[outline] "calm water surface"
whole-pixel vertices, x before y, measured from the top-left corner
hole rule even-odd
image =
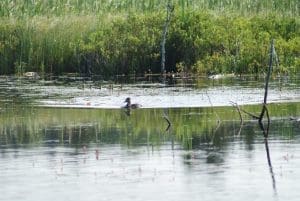
[[[231,106],[231,101],[235,102],[241,105],[250,104],[259,104],[262,102],[264,93],[264,78],[242,77],[235,77],[217,80],[208,79],[190,80],[186,79],[180,80],[175,80],[170,83],[165,85],[147,81],[129,84],[119,83],[115,84],[97,81],[81,81],[83,80],[68,82],[60,79],[47,81],[41,80],[29,80],[11,77],[5,78],[0,78],[0,96],[7,100],[16,99],[33,99],[36,105],[59,107],[100,108],[119,108],[124,105],[124,101],[126,97],[131,97],[133,102],[141,104],[143,108],[171,108],[204,107],[209,107],[213,104],[215,106]],[[291,102],[300,102],[300,79],[287,77],[277,78],[275,77],[270,83],[268,98],[268,103]]]
[[[168,200],[172,201],[207,200],[298,200],[300,195],[298,184],[300,180],[300,122],[291,121],[289,117],[300,117],[300,103],[270,104],[269,109],[272,117],[269,138],[266,142],[257,123],[246,116],[244,124],[240,127],[239,116],[233,107],[200,108],[144,109],[133,111],[129,117],[122,109],[87,109],[41,108],[29,103],[25,105],[18,100],[29,100],[20,93],[19,97],[2,95],[0,109],[0,200],[7,201],[26,200],[30,201],[75,200]],[[260,106],[244,106],[248,111],[260,113]],[[163,117],[166,113],[172,124],[171,129],[166,131],[167,123]],[[270,160],[269,165],[266,148],[268,144]]]

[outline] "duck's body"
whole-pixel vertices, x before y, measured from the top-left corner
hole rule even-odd
[[[140,104],[136,104],[135,102],[135,104],[131,104],[131,100],[128,96],[128,98],[126,98],[124,102],[126,102],[126,106],[125,104],[124,108],[129,109],[136,109],[141,107],[141,105]]]

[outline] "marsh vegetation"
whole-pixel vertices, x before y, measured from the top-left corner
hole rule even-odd
[[[0,194],[4,200],[97,200],[194,200],[200,198],[205,201],[218,200],[298,200],[300,195],[297,186],[299,171],[299,125],[300,15],[300,5],[298,0],[113,0],[0,0],[0,179],[1,183]],[[267,104],[268,122],[260,118],[262,127],[268,123],[268,136],[252,117],[258,117],[264,97],[262,118]],[[127,96],[141,104],[142,108],[128,112],[121,106]],[[278,65],[274,66],[272,74],[273,48],[275,43]],[[166,4],[172,5],[172,17],[167,17]],[[255,115],[238,113],[231,102],[243,110]],[[270,61],[269,72],[264,79]],[[163,69],[160,63],[165,60]],[[165,70],[167,74],[159,74]]]
[[[116,75],[129,74],[143,74],[147,72],[160,73],[160,48],[161,38],[166,12],[166,1],[138,1],[134,0],[122,1],[91,0],[87,1],[70,0],[50,1],[37,0],[19,1],[6,0],[0,2],[0,74],[22,74],[28,71],[35,71],[43,75],[52,74],[59,75],[67,72],[77,73],[83,75],[97,75],[104,79],[114,79]],[[299,11],[299,4],[297,0],[281,1],[203,1],[180,0],[171,1],[175,6],[166,41],[166,71],[171,72],[182,71],[200,75],[220,73],[253,74],[259,74],[266,71],[268,60],[268,49],[270,40],[274,38],[280,62],[280,67],[274,70],[278,73],[293,75],[300,70],[299,48],[300,44]]]

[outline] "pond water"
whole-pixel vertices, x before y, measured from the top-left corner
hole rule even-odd
[[[258,104],[262,103],[264,92],[264,78],[242,77],[234,77],[226,79],[215,80],[211,79],[199,79],[193,80],[187,79],[183,79],[171,81],[167,84],[162,84],[149,81],[125,83],[121,82],[114,84],[109,82],[76,80],[76,77],[71,82],[65,79],[61,79],[42,81],[29,80],[12,77],[0,78],[0,97],[10,98],[34,99],[37,105],[57,107],[102,108],[119,108],[123,106],[126,97],[131,97],[132,101],[141,104],[143,108],[167,108],[198,107],[223,106],[231,106],[231,102],[235,102],[241,105],[250,104]],[[270,84],[268,98],[268,103],[289,102],[300,102],[300,84],[298,78],[283,77],[277,78],[275,77]]]
[[[239,115],[235,109],[227,106],[227,101],[220,101],[219,107],[179,107],[177,101],[173,108],[163,107],[144,108],[131,111],[130,115],[122,109],[116,109],[117,101],[108,108],[86,108],[94,103],[87,105],[80,101],[75,104],[85,108],[76,108],[65,101],[80,94],[83,98],[84,88],[76,87],[74,83],[64,87],[51,84],[32,82],[26,86],[15,81],[8,83],[3,81],[1,85],[0,109],[0,200],[92,200],[178,200],[182,201],[196,200],[298,200],[300,195],[298,184],[300,177],[300,124],[297,120],[300,115],[299,85],[294,83],[283,85],[279,93],[291,96],[281,103],[271,98],[274,102],[268,106],[271,119],[268,142],[264,139],[262,131],[256,122],[244,114],[244,123],[240,125]],[[252,81],[244,85],[231,82],[208,84],[204,87],[188,86],[178,86],[168,87],[169,99],[179,96],[185,89],[190,94],[204,94],[221,89],[255,91],[260,84]],[[133,93],[131,86],[124,85],[118,93],[114,90],[103,96],[122,101],[124,97],[136,95],[137,99],[142,97]],[[251,105],[248,101],[242,108],[253,113],[259,113],[262,105]],[[159,90],[152,86],[145,87],[135,86],[140,89],[155,90],[159,98]],[[166,130],[168,123],[165,119],[166,114],[171,123],[170,129]],[[99,103],[104,99],[98,98],[88,99]],[[211,101],[215,106],[217,101],[209,94]],[[272,90],[276,90],[277,84],[273,83]],[[39,105],[53,102],[45,107]],[[97,91],[106,90],[106,85]],[[62,92],[53,92],[60,87]],[[166,99],[161,99],[161,103],[167,103]],[[90,90],[96,90],[94,83]],[[188,103],[189,96],[184,94]]]

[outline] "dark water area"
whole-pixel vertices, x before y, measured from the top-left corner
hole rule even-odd
[[[98,90],[94,82],[88,87],[73,83],[59,85],[52,82],[20,81],[7,79],[0,82],[0,200],[26,200],[30,201],[47,200],[160,200],[176,200],[180,201],[199,200],[299,200],[298,182],[300,177],[300,114],[299,85],[297,81],[287,82],[280,91],[275,81],[271,85],[271,92],[279,92],[284,95],[273,98],[268,107],[271,119],[268,141],[264,138],[263,133],[257,121],[243,113],[244,124],[240,124],[240,118],[236,109],[228,105],[227,99],[218,93],[227,89],[233,91],[239,90],[253,94],[258,94],[261,83],[257,81],[250,81],[246,84],[239,81],[209,81],[203,89],[203,84],[185,85],[179,83],[166,89],[158,85],[125,85],[118,89],[108,90],[108,85],[104,85]],[[174,100],[176,107],[151,108],[151,101],[143,101],[144,108],[130,111],[130,115],[116,103],[129,95],[140,100],[147,98],[165,96],[167,97],[159,99],[166,107]],[[211,98],[212,106],[210,102],[208,107],[180,107],[180,95],[184,96],[187,103],[194,104],[193,95],[207,99],[207,92]],[[259,114],[261,110],[261,104],[241,104],[242,108],[252,113]],[[115,101],[112,107],[104,108],[107,104],[89,107],[93,103],[105,100]],[[139,89],[145,93],[146,89],[154,90],[154,95],[142,95],[138,92],[133,93],[132,88]],[[79,109],[66,100],[75,100],[80,95],[83,99],[75,102]],[[217,94],[224,104],[217,105]],[[58,100],[62,100],[63,106],[55,107]],[[40,105],[41,101],[47,101],[47,105]],[[281,102],[277,97],[287,100]],[[90,101],[89,106],[83,101]],[[167,118],[171,124],[170,129]]]

